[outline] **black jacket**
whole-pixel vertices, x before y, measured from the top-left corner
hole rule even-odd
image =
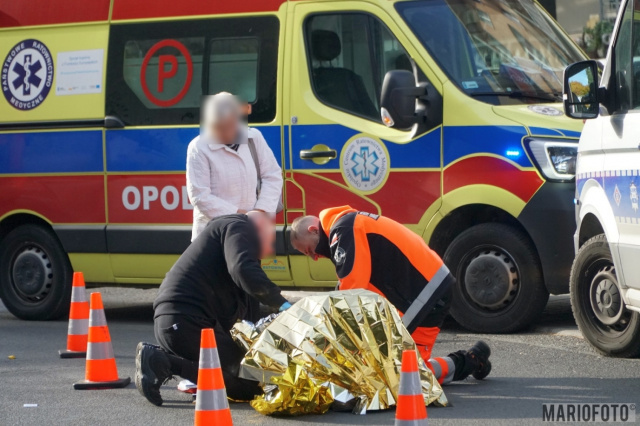
[[[214,320],[220,323],[229,330],[238,319],[256,320],[251,311],[259,302],[277,308],[286,302],[277,286],[270,281],[262,269],[259,258],[260,244],[255,226],[246,215],[235,214],[214,218],[185,251],[167,274],[161,285],[154,304],[154,318],[168,314],[178,314]]]

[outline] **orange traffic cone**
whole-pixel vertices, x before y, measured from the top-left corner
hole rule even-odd
[[[198,375],[194,426],[206,425],[229,426],[233,425],[230,409],[228,403],[216,342],[213,329],[203,329],[201,333],[201,344]]]
[[[88,334],[89,318],[89,303],[86,298],[84,277],[82,272],[74,272],[73,279],[69,320],[67,342],[67,350],[59,350],[60,358],[84,358],[86,355]]]
[[[86,371],[85,380],[73,384],[74,389],[95,389],[118,388],[127,386],[130,382],[129,377],[123,379],[118,377],[117,368],[105,315],[101,294],[96,292],[90,294],[90,315],[87,352],[86,361]]]
[[[426,405],[423,397],[418,367],[417,356],[415,350],[404,350],[402,360],[401,373],[396,411],[395,426],[428,426]]]

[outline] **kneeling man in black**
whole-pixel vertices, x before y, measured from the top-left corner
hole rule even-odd
[[[154,405],[162,405],[160,386],[175,375],[197,383],[201,329],[214,328],[227,394],[231,399],[248,400],[263,392],[256,382],[238,378],[239,367],[245,353],[232,339],[229,331],[238,320],[258,321],[259,317],[259,302],[282,311],[291,306],[281,294],[279,288],[269,280],[261,267],[260,259],[272,254],[275,238],[275,231],[271,218],[260,212],[253,211],[246,214],[233,214],[213,219],[185,251],[165,277],[154,304],[154,333],[159,346],[141,342],[137,346],[135,383],[140,393]]]

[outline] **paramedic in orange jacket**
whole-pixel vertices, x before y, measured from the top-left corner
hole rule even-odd
[[[369,290],[385,296],[402,314],[403,322],[413,337],[423,358],[441,383],[464,379],[471,374],[477,379],[483,379],[491,371],[490,350],[486,343],[479,341],[469,351],[459,351],[442,358],[430,358],[431,352],[442,323],[448,312],[454,279],[438,255],[429,248],[422,238],[404,226],[388,218],[374,214],[358,211],[347,206],[324,209],[318,217],[306,216],[295,219],[291,227],[291,242],[294,248],[315,260],[321,257],[329,258],[335,265],[341,290],[360,288]]]

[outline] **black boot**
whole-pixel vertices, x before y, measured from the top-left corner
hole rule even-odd
[[[160,393],[160,387],[165,383],[172,378],[171,368],[168,355],[158,346],[147,343],[141,342],[137,345],[136,354],[136,366],[135,383],[138,390],[148,401],[157,406],[161,406],[163,402]]]
[[[491,363],[488,359],[491,353],[489,346],[483,341],[478,341],[474,346],[467,351],[461,350],[448,355],[454,362],[455,370],[453,381],[463,380],[471,375],[478,380],[484,379],[491,372]]]
[[[472,373],[473,377],[478,380],[482,380],[488,376],[491,370],[492,366],[489,358],[491,354],[490,346],[483,341],[478,341],[471,349],[467,351],[467,358],[469,358],[471,363],[475,363],[475,368]]]

